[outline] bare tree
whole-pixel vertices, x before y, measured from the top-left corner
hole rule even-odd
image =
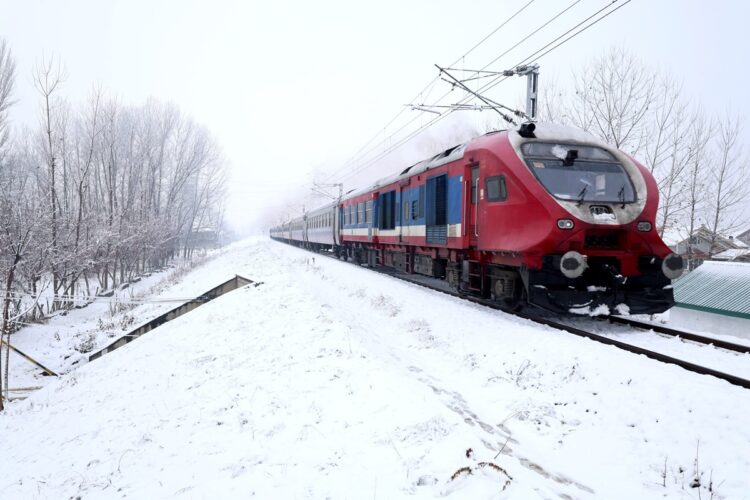
[[[3,344],[10,334],[9,321],[9,311],[12,287],[16,268],[20,259],[15,243],[12,226],[14,218],[12,212],[14,204],[10,196],[12,186],[13,176],[8,174],[7,155],[10,135],[8,117],[8,110],[12,103],[11,98],[15,80],[15,62],[5,39],[0,39],[0,270],[4,270],[4,293],[2,305],[2,320],[0,331],[0,410],[3,410],[3,376],[2,372]],[[6,370],[10,349],[6,347]],[[7,384],[7,375],[5,379]]]
[[[733,211],[746,197],[748,189],[745,175],[747,168],[747,159],[742,157],[742,148],[739,139],[742,128],[742,123],[740,117],[727,115],[722,119],[717,120],[717,136],[714,157],[716,162],[712,167],[710,181],[708,210],[707,217],[711,234],[711,238],[709,250],[709,259],[713,254],[714,246],[720,231],[730,231],[736,227],[738,213]]]
[[[15,80],[15,63],[8,45],[4,39],[0,39],[0,162],[2,162],[8,145],[10,135],[8,119],[8,109],[14,103],[11,99]]]
[[[655,174],[660,194],[660,204],[657,215],[657,227],[662,238],[666,229],[672,227],[683,208],[685,175],[696,151],[691,147],[689,131],[690,123],[684,106],[679,106],[674,111],[671,117],[667,132],[664,134],[667,139],[663,145],[664,157],[656,163]],[[657,159],[656,153],[652,158]]]
[[[538,119],[542,121],[555,123],[565,125],[570,122],[570,112],[568,109],[568,96],[566,90],[560,83],[557,77],[553,77],[547,78],[546,75],[543,84],[539,90],[539,96]]]
[[[572,105],[571,122],[578,127],[591,132],[620,149],[636,154],[643,148],[647,135],[648,113],[655,101],[655,73],[624,49],[619,47],[614,47],[574,76],[575,84],[575,100]]]
[[[685,224],[688,242],[686,256],[688,270],[695,267],[693,260],[694,256],[693,249],[695,234],[704,206],[704,196],[707,185],[705,178],[707,172],[710,159],[709,145],[714,132],[714,125],[712,121],[706,119],[702,111],[698,109],[691,120],[690,137],[691,156],[686,171],[685,206],[686,210]]]
[[[61,65],[52,58],[48,62],[44,59],[35,66],[33,74],[35,87],[42,97],[42,123],[43,129],[42,133],[44,138],[42,145],[44,158],[48,173],[48,197],[50,205],[50,232],[52,271],[54,283],[53,289],[56,296],[59,292],[61,284],[58,262],[58,220],[59,216],[57,187],[56,183],[57,167],[60,153],[58,137],[53,116],[55,104],[56,93],[65,79],[65,73]]]
[[[80,109],[61,100],[60,92],[65,76],[60,62],[42,61],[34,68],[34,82],[41,98],[41,113],[38,130],[9,135],[8,113],[15,66],[5,42],[0,41],[0,260],[2,323],[0,339],[6,342],[15,322],[38,318],[59,308],[71,307],[84,291],[80,281],[85,282],[85,296],[117,285],[182,253],[191,258],[197,232],[221,232],[225,186],[224,158],[217,142],[206,129],[182,114],[177,107],[150,100],[143,106],[126,106],[94,87],[86,106]],[[0,349],[0,396],[8,383],[8,351]],[[53,303],[44,310],[38,298],[49,281],[53,286]],[[98,276],[92,293],[88,278]]]

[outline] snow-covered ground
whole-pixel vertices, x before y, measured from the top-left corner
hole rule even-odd
[[[111,297],[99,297],[85,307],[56,314],[53,318],[42,324],[27,325],[11,336],[11,344],[55,373],[66,373],[87,360],[89,355],[111,343],[119,337],[151,319],[206,291],[198,289],[204,284],[183,280],[184,276],[194,267],[220,254],[222,250],[215,250],[189,261],[177,261],[167,269],[144,276],[138,281],[116,289]],[[43,375],[37,367],[11,350],[10,364],[11,368],[10,388],[24,388],[44,385],[52,379]]]
[[[0,414],[0,433],[4,446],[0,458],[0,498],[249,498],[559,498],[750,498],[750,391],[515,318],[356,267],[263,239],[238,245],[188,274],[183,282],[163,294],[198,294],[237,274],[262,282],[224,295],[92,363],[81,366]]]
[[[614,324],[604,321],[594,321],[587,318],[568,318],[564,323],[626,343],[664,354],[722,372],[750,380],[750,354],[731,351],[706,344],[684,340],[678,337],[656,333],[652,330],[635,329],[629,326]],[[748,341],[727,335],[715,335],[709,337],[741,345],[748,345]],[[671,323],[667,321],[666,325],[673,327]]]

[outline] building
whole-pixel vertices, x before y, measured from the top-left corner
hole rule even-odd
[[[732,236],[726,237],[720,234],[715,234],[702,224],[701,226],[693,231],[692,236],[687,236],[679,237],[680,233],[673,231],[669,233],[665,232],[663,239],[672,248],[674,252],[682,256],[686,262],[686,269],[691,270],[695,269],[705,261],[728,250],[749,248],[747,244],[737,237]]]
[[[670,324],[676,327],[705,332],[725,334],[750,339],[750,262],[705,261],[701,266],[674,282],[675,307],[670,310]]]
[[[747,245],[750,246],[750,228],[745,229],[745,230],[738,233],[733,237],[737,240],[738,240]]]
[[[733,249],[729,249],[719,253],[713,256],[711,260],[724,261],[750,262],[750,248],[737,248]]]

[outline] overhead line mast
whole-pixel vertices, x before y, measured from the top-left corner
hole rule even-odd
[[[626,0],[618,7],[610,8],[620,0],[612,0],[607,4],[530,55],[521,60],[516,66],[528,65],[555,50],[569,41],[603,20],[633,0]],[[386,156],[422,131],[446,117],[451,111],[459,108],[454,108],[438,114],[426,124],[411,132],[384,151],[365,161],[360,165],[342,174],[342,171],[347,170],[353,159],[347,161],[342,168],[337,171],[329,177],[347,178],[359,172],[376,161]],[[502,74],[493,75],[484,75],[491,78],[491,81],[481,87],[478,91],[489,90],[510,77]],[[424,111],[431,107],[436,109],[440,106],[431,106],[411,105],[413,109]],[[392,138],[404,128],[419,118],[415,117],[389,137]],[[464,106],[471,97],[471,95],[461,98],[457,106]],[[552,20],[557,18],[580,0],[576,0],[569,7],[555,15]],[[548,21],[530,34],[534,34],[549,23]],[[588,22],[594,20],[577,31],[574,31]],[[513,48],[528,38],[528,36],[512,47]],[[496,60],[507,53],[507,51],[494,59]],[[438,102],[450,93],[450,91],[441,97]],[[485,76],[477,76],[475,78],[483,78]],[[534,106],[536,106],[536,98],[534,98]],[[597,18],[602,12],[606,12]],[[575,32],[566,38],[571,32]],[[402,109],[407,109],[408,105]]]
[[[444,74],[451,79],[448,83],[457,86],[485,103],[486,107],[480,107],[480,109],[492,109],[498,113],[508,123],[516,124],[514,119],[500,110],[503,109],[509,111],[518,117],[532,121],[536,120],[538,86],[539,64],[524,65],[516,67],[515,69],[499,72],[467,70],[472,73],[477,73],[481,72],[490,76],[497,76],[502,75],[507,77],[515,75],[522,76],[527,76],[527,98],[526,113],[510,108],[487,97],[482,95],[477,91],[471,89],[464,83],[474,78],[461,80],[452,75],[448,70],[452,68],[443,68],[436,64],[435,65],[443,75]],[[460,103],[451,107],[453,110],[472,109],[471,107],[467,108],[465,104]],[[428,111],[431,106],[419,105],[420,109]]]

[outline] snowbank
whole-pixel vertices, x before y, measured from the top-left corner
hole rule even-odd
[[[5,453],[0,454],[0,498],[118,498],[122,497],[257,498],[549,498],[564,495],[574,498],[698,498],[699,490],[706,499],[710,480],[717,497],[741,498],[750,488],[750,434],[745,417],[750,409],[750,391],[498,313],[349,265],[272,242],[260,241],[239,246],[187,276],[183,289],[207,289],[236,272],[264,284],[229,293],[54,382],[0,416]],[[702,486],[690,488],[696,474]]]

